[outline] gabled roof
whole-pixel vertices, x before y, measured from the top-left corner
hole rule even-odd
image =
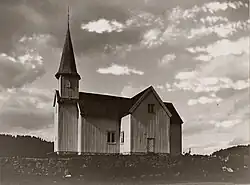
[[[171,113],[162,101],[158,94],[157,93],[152,86],[149,87],[145,89],[145,90],[138,94],[138,96],[135,96],[136,100],[136,101],[133,102],[133,106],[130,108],[129,112],[132,113],[149,94],[151,92],[153,93],[160,104],[166,112],[170,118],[172,115]]]
[[[145,89],[131,98],[133,102],[134,105],[141,97],[150,87],[149,87]]]
[[[81,92],[79,94],[79,98],[78,103],[80,110],[81,114],[85,116],[91,116],[109,118],[115,118],[119,119],[124,116],[131,113],[131,109],[135,106],[138,106],[141,101],[148,95],[148,93],[152,91],[154,93],[158,96],[152,86],[150,86],[133,97],[132,98],[128,98],[116,96],[107,95],[103,94],[97,94],[93,93]],[[183,123],[183,122],[180,117],[173,104],[168,102],[163,102],[164,105],[169,112],[171,116],[171,119],[174,120],[173,123],[179,123],[179,124]],[[57,99],[57,101],[61,99],[58,89],[55,93],[54,104],[55,104]]]
[[[61,57],[61,59],[59,69],[55,76],[57,79],[61,76],[59,75],[70,75],[77,76],[80,80],[80,76],[77,72],[77,70],[75,60],[73,47],[71,39],[70,29],[69,28],[69,24],[68,27],[64,44],[63,51]]]
[[[88,93],[84,92],[80,92],[80,103],[79,101],[80,107],[81,113],[82,113],[87,116],[89,115],[102,117],[113,118],[113,117],[120,118],[126,115],[127,114],[129,109],[132,105],[131,99],[122,97],[108,95],[100,94]]]
[[[177,111],[172,103],[168,102],[164,102],[165,105],[172,114],[171,120],[172,118],[173,122],[174,123],[178,123],[182,124],[183,122],[183,121]]]

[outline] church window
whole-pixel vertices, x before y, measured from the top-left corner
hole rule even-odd
[[[107,143],[115,143],[116,142],[115,139],[115,131],[108,131],[107,134]]]
[[[122,131],[121,134],[121,143],[124,143],[124,131]]]
[[[155,105],[153,104],[148,104],[148,113],[155,113]]]

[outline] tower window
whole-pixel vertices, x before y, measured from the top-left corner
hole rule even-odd
[[[155,113],[155,105],[153,104],[148,104],[148,113]]]
[[[107,143],[111,143],[110,144],[117,142],[115,140],[115,131],[108,131],[107,134]]]
[[[69,81],[66,82],[66,87],[69,88],[71,88],[71,82]]]

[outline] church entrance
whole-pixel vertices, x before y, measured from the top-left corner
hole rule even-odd
[[[147,138],[147,152],[149,153],[153,153],[155,148],[155,138]]]

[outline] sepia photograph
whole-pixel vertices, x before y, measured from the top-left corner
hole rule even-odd
[[[0,185],[224,185],[250,185],[250,37],[249,0],[0,0],[0,171]]]

